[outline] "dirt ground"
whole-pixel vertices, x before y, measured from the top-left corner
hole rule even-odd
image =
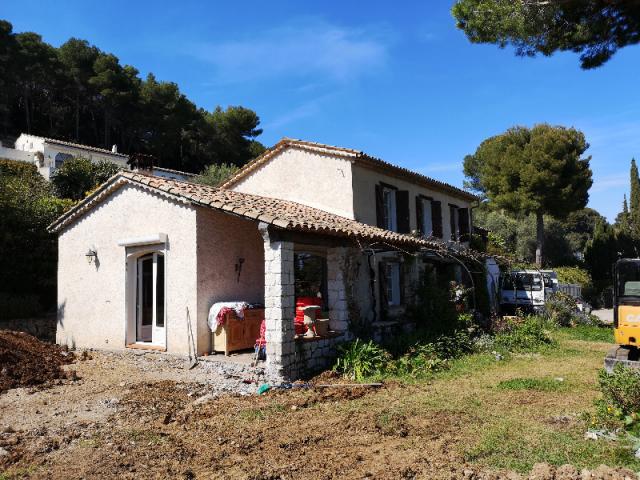
[[[467,452],[483,436],[474,429],[489,430],[491,421],[482,414],[487,407],[467,408],[462,390],[474,392],[476,375],[411,384],[387,383],[380,388],[354,387],[275,389],[260,397],[244,389],[242,374],[232,378],[202,364],[191,371],[185,362],[158,354],[133,355],[99,352],[79,353],[77,362],[63,368],[77,371],[74,377],[57,380],[47,389],[17,388],[0,395],[0,473],[0,478],[81,478],[292,479],[377,478],[482,479],[516,478],[547,479],[614,479],[636,478],[631,470],[579,472],[569,465],[556,469],[546,464],[536,465],[528,476],[470,461]],[[524,392],[500,396],[500,401],[523,405],[536,411],[542,426],[563,433],[575,422],[574,417],[558,420],[551,397]],[[243,394],[210,395],[223,382],[228,390],[240,390]],[[575,368],[560,357],[552,368]],[[327,374],[319,380],[323,383],[337,381]],[[494,390],[471,396],[494,395]]]
[[[25,333],[13,331],[0,331],[0,394],[10,389],[19,387],[43,385],[62,378],[66,378],[68,373],[62,370],[62,366],[74,362],[74,355],[65,351],[56,345],[45,344],[34,337]]]

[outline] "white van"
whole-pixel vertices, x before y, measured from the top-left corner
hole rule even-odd
[[[545,278],[542,272],[538,270],[516,270],[503,275],[501,280],[500,301],[501,310],[504,314],[513,315],[518,309],[525,313],[542,313],[544,309],[546,295],[545,288]],[[547,278],[547,284],[549,284],[549,278]]]

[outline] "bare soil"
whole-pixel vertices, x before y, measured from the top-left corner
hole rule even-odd
[[[32,336],[23,332],[7,331],[0,331],[0,394],[12,388],[45,385],[62,378],[66,378],[68,373],[63,370],[62,366],[73,362],[75,357],[58,346],[44,343]]]
[[[558,398],[571,398],[562,408],[576,411],[584,394],[529,392],[498,393],[494,387],[478,386],[486,373],[414,384],[388,383],[379,388],[341,386],[323,389],[316,385],[343,381],[327,373],[315,379],[315,386],[271,390],[266,395],[210,394],[222,382],[236,382],[231,390],[242,391],[246,377],[229,378],[201,365],[190,371],[184,363],[159,354],[135,355],[92,352],[78,355],[77,363],[68,367],[77,370],[76,379],[61,379],[46,389],[16,388],[0,396],[0,478],[97,478],[274,479],[400,478],[455,479],[636,479],[633,471],[603,467],[582,472],[571,466],[535,465],[528,475],[469,461],[466,452],[477,445],[483,430],[493,429],[494,417],[506,417],[516,408],[522,409],[518,417],[536,415],[540,427],[564,435],[582,429],[576,415],[557,416]],[[499,366],[497,378],[513,374],[519,363],[541,366],[538,358],[514,361],[514,365]],[[571,358],[548,359],[551,368],[572,370]],[[470,402],[491,402],[474,408]]]

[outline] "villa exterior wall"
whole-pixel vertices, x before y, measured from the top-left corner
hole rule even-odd
[[[122,187],[85,215],[61,232],[59,240],[58,289],[58,321],[56,339],[58,343],[81,348],[123,349],[126,342],[127,307],[126,248],[118,245],[121,240],[165,233],[167,237],[165,262],[166,270],[166,352],[186,355],[190,353],[189,326],[187,322],[187,308],[190,313],[192,330],[196,328],[197,297],[196,254],[196,208],[139,188],[128,185]],[[90,248],[97,252],[97,262],[87,264],[85,255]]]
[[[198,208],[197,212],[198,308],[197,348],[199,353],[209,352],[211,334],[207,323],[208,311],[214,302],[243,301],[250,303],[264,303],[265,279],[265,267],[263,241],[255,222],[239,218],[210,209]]]
[[[292,148],[281,153],[230,188],[236,191],[293,201],[349,218],[353,218],[351,162],[345,159],[325,154],[307,152]]]

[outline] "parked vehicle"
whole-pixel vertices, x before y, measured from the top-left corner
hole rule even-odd
[[[541,270],[540,273],[542,273],[544,282],[545,290],[545,298],[549,298],[549,296],[559,290],[559,284],[558,277],[556,272],[551,270]]]
[[[640,258],[634,259],[620,259],[614,265],[613,272],[614,276],[613,299],[614,337],[617,345],[608,352],[604,363],[607,370],[612,371],[615,365],[619,363],[631,367],[640,368]]]
[[[519,310],[525,313],[543,313],[546,296],[546,288],[544,276],[542,272],[538,270],[516,270],[508,273],[502,276],[501,282],[500,303],[501,310],[504,314],[513,315]],[[550,280],[546,283],[551,285]]]

